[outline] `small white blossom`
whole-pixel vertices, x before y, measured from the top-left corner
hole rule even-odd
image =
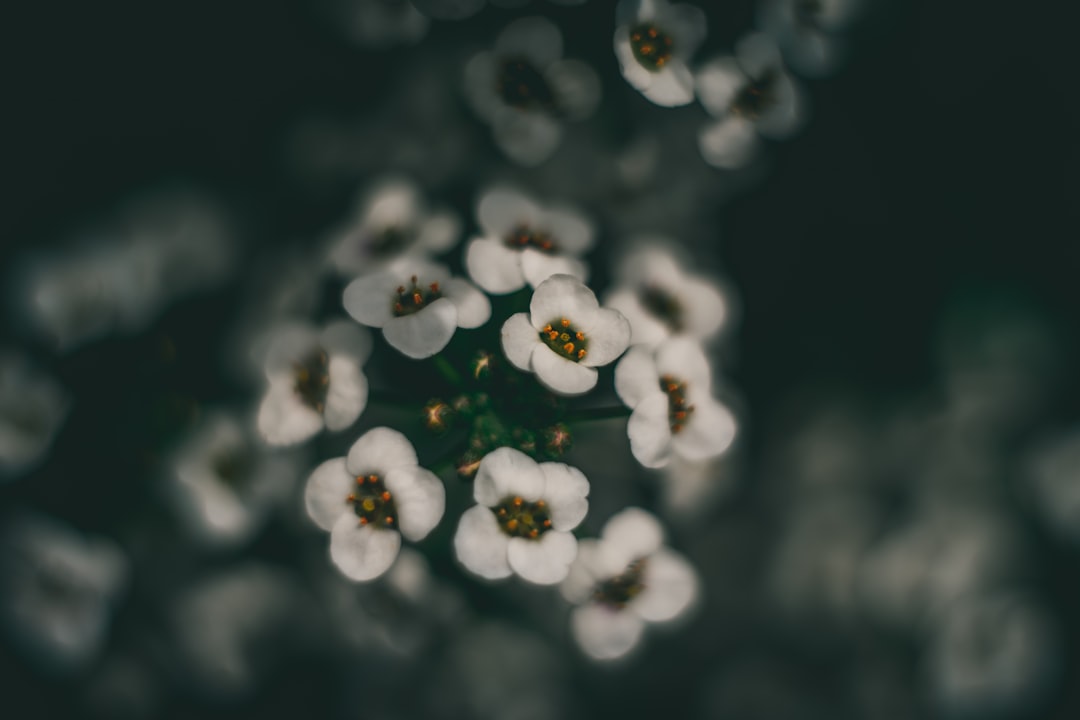
[[[633,347],[620,362],[615,371],[615,389],[621,400],[633,410],[628,422],[627,431],[634,456],[643,466],[651,468],[665,467],[676,456],[693,462],[719,456],[729,448],[735,437],[736,427],[735,418],[727,408],[711,396],[712,373],[708,360],[698,343],[690,338],[676,337],[661,344],[655,350],[642,346]]]
[[[778,43],[788,64],[799,74],[808,77],[824,77],[835,71],[843,59],[845,51],[843,31],[852,21],[859,8],[860,0],[764,0],[758,4],[757,24]]]
[[[616,8],[616,30],[614,36],[614,48],[624,78],[648,99],[657,105],[669,107],[689,104],[694,98],[694,77],[687,64],[706,36],[706,20],[704,12],[696,6],[684,3],[671,4],[664,0],[621,0]]]
[[[627,349],[630,338],[630,325],[617,310],[600,307],[593,292],[579,280],[569,275],[557,274],[542,282],[532,296],[529,313],[518,313],[507,319],[502,328],[502,346],[507,359],[518,369],[536,374],[541,383],[554,392],[567,395],[577,395],[589,391],[597,382],[597,368],[613,361]]]
[[[271,445],[291,445],[307,440],[325,427],[332,431],[342,430],[353,424],[366,406],[368,394],[368,382],[361,369],[371,350],[370,337],[365,330],[346,320],[329,322],[321,330],[301,323],[283,325],[274,334],[266,353],[263,370],[269,385],[258,410],[257,427],[264,440]]]
[[[410,358],[421,359],[435,355],[447,346],[457,328],[476,328],[487,322],[491,313],[490,303],[486,296],[470,283],[460,278],[452,277],[445,266],[415,258],[405,258],[383,271],[355,279],[345,289],[343,299],[345,310],[357,321],[368,326],[382,329],[383,336],[390,345]]]
[[[386,572],[398,556],[402,535],[414,542],[423,539],[438,523],[444,513],[445,493],[442,483],[435,474],[419,466],[414,448],[404,435],[387,427],[377,427],[364,434],[352,445],[347,456],[331,459],[318,466],[309,477],[305,491],[305,501],[308,514],[319,527],[330,532],[330,555],[334,563],[345,576],[357,581],[371,580]]]
[[[736,45],[734,56],[721,57],[708,62],[699,69],[696,76],[697,94],[703,106],[715,120],[701,130],[698,137],[700,152],[707,163],[718,168],[731,169],[742,167],[752,160],[758,149],[758,135],[772,139],[784,139],[795,133],[800,127],[805,113],[804,100],[799,88],[784,67],[778,49],[768,36],[758,33],[745,36]]]
[[[624,656],[637,645],[647,623],[672,621],[687,611],[699,594],[700,582],[695,571],[683,557],[663,545],[663,530],[655,517],[641,509],[632,507],[619,512],[607,521],[598,540],[580,540],[577,557],[560,589],[566,600],[577,606],[571,614],[571,629],[575,639],[586,654],[595,659],[608,660]]]
[[[69,402],[66,392],[54,380],[32,366],[29,359],[20,354],[0,351],[0,481],[27,471],[42,460],[67,415]]]
[[[486,455],[480,463],[474,482],[474,497],[478,504],[465,512],[461,518],[454,540],[456,557],[468,570],[486,579],[500,579],[515,574],[535,584],[556,584],[564,579],[576,554],[577,542],[572,532],[587,515],[589,482],[581,471],[565,464],[553,462],[538,463],[521,451],[503,446]]]
[[[476,214],[483,235],[471,240],[466,250],[465,264],[471,278],[483,289],[494,294],[503,294],[519,290],[527,283],[534,288],[553,274],[569,274],[585,282],[588,278],[588,266],[578,258],[592,246],[594,229],[591,223],[573,208],[562,206],[544,207],[522,193],[509,188],[495,188],[484,193],[478,202]]]

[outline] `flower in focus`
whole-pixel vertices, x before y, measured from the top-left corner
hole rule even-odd
[[[364,193],[359,202],[355,216],[344,229],[338,232],[329,256],[330,261],[341,274],[353,276],[367,274],[384,268],[405,256],[429,257],[452,248],[460,231],[460,221],[454,213],[447,210],[428,210],[418,187],[408,179],[396,178],[382,181]]]
[[[621,400],[633,411],[628,422],[627,431],[634,456],[643,466],[650,468],[664,467],[676,456],[693,462],[719,456],[731,446],[736,432],[735,418],[729,410],[711,396],[712,377],[710,365],[699,344],[690,338],[676,337],[661,344],[655,350],[640,346],[632,348],[618,364],[615,371],[615,389]]]
[[[257,425],[260,435],[270,445],[291,445],[305,441],[325,427],[332,431],[342,430],[356,421],[366,405],[368,394],[367,380],[361,369],[371,350],[370,337],[365,330],[348,321],[331,321],[320,330],[302,323],[283,325],[274,334],[266,353],[263,369],[269,385],[258,410]]]
[[[67,415],[69,404],[66,392],[51,378],[32,367],[28,359],[19,354],[0,351],[0,480],[24,473],[41,460],[51,445],[55,436]]]
[[[480,463],[474,482],[474,497],[478,504],[462,514],[454,540],[456,557],[468,570],[486,579],[500,579],[515,574],[535,584],[555,584],[564,579],[576,554],[577,542],[571,531],[584,519],[588,509],[589,483],[583,473],[573,467],[556,462],[537,463],[525,453],[510,447],[502,447],[487,454]]]
[[[592,246],[594,229],[591,223],[578,212],[568,207],[542,207],[524,194],[508,188],[497,188],[485,192],[479,200],[476,213],[483,235],[470,241],[466,249],[465,264],[471,278],[483,289],[494,294],[503,294],[519,290],[527,283],[534,288],[553,274],[569,274],[583,281],[588,280],[588,267],[578,258]]]
[[[426,35],[430,21],[408,0],[333,0],[331,11],[336,27],[360,46],[379,50],[401,45],[414,45]]]
[[[574,638],[587,655],[595,659],[608,660],[623,656],[638,644],[646,623],[671,621],[686,612],[698,595],[700,582],[694,570],[682,556],[663,546],[664,533],[656,518],[643,510],[631,506],[607,520],[599,540],[585,539],[580,541],[577,556],[560,589],[566,600],[577,606],[571,614],[571,627]]]
[[[664,0],[621,0],[616,8],[616,30],[614,36],[614,48],[624,78],[648,99],[657,105],[669,107],[689,104],[694,98],[694,77],[687,63],[706,37],[706,16],[700,8],[686,3],[671,4]]]
[[[468,102],[479,117],[492,125],[495,142],[511,160],[522,166],[535,166],[548,158],[561,142],[563,120],[580,120],[592,115],[599,101],[600,91],[599,79],[589,66],[579,61],[562,59],[562,36],[556,25],[541,17],[527,17],[514,20],[497,36],[493,51],[479,53],[468,61],[465,70],[465,91]]]
[[[405,258],[385,270],[355,279],[345,289],[343,299],[345,310],[357,321],[368,326],[382,329],[383,336],[390,345],[408,357],[418,359],[430,357],[446,347],[457,328],[476,328],[487,322],[491,313],[490,303],[485,295],[464,279],[452,277],[444,266],[415,258]]]
[[[757,152],[759,141],[757,135],[773,139],[783,139],[795,133],[800,127],[804,113],[804,102],[798,87],[783,65],[780,54],[772,40],[764,34],[749,34],[736,43],[735,56],[721,57],[708,62],[698,70],[696,79],[698,96],[705,108],[715,120],[700,131],[698,138],[701,153],[707,163],[718,168],[733,169],[747,164]]]
[[[842,32],[851,21],[859,6],[859,0],[765,0],[758,4],[757,23],[762,30],[776,40],[787,63],[800,75],[817,78],[831,74],[841,62],[844,52],[844,40]]]
[[[330,556],[344,576],[357,581],[371,580],[386,572],[398,556],[402,535],[414,542],[423,539],[438,523],[444,513],[445,491],[439,477],[419,466],[414,448],[404,435],[387,427],[377,427],[364,434],[352,445],[347,456],[331,459],[318,466],[309,477],[305,491],[305,502],[308,514],[319,527],[330,532]]]
[[[600,307],[593,292],[579,280],[569,275],[559,274],[547,279],[538,286],[532,296],[529,313],[518,313],[507,319],[502,328],[502,347],[509,361],[520,370],[535,373],[540,382],[554,392],[567,395],[582,394],[594,387],[597,381],[597,368],[613,361],[626,350],[630,339],[630,325],[617,310]]]
[[[716,284],[701,276],[685,272],[671,253],[657,244],[643,247],[627,256],[619,264],[615,273],[619,284],[605,297],[605,305],[620,311],[628,320],[632,329],[631,344],[655,346],[673,335],[684,335],[704,341],[716,334],[725,324],[729,316],[729,303]]]

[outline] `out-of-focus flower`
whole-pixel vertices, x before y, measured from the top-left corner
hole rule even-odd
[[[170,488],[183,518],[192,532],[201,539],[214,544],[232,545],[244,542],[258,532],[273,506],[287,496],[299,475],[298,459],[294,455],[268,450],[255,441],[237,418],[224,412],[214,412],[207,415],[196,430],[177,451],[172,466]]]
[[[663,546],[664,532],[657,519],[640,508],[628,508],[608,519],[598,540],[580,540],[576,559],[560,589],[566,600],[577,606],[571,614],[571,628],[575,639],[587,655],[600,660],[615,659],[628,653],[638,644],[646,623],[670,621],[685,613],[698,595],[700,583],[694,570],[682,556]]]
[[[621,0],[616,8],[616,30],[614,36],[614,47],[624,78],[648,99],[657,105],[670,107],[689,104],[694,98],[694,77],[687,64],[706,36],[706,20],[704,12],[698,7],[685,3],[671,4],[664,0]]]
[[[457,328],[477,328],[490,319],[491,307],[486,296],[470,283],[460,278],[452,277],[444,266],[416,258],[404,258],[385,270],[355,279],[345,289],[343,299],[345,310],[357,321],[370,327],[381,328],[383,336],[390,345],[408,357],[415,359],[431,357],[447,346]]]
[[[597,368],[613,361],[627,349],[630,338],[630,325],[617,310],[600,307],[593,292],[579,280],[570,275],[558,274],[550,277],[538,286],[532,296],[529,313],[517,313],[506,320],[501,332],[503,350],[511,364],[521,370],[535,373],[540,382],[554,392],[566,395],[582,394],[593,388],[597,381]]]
[[[335,27],[360,46],[380,50],[387,49],[400,45],[414,45],[426,35],[430,23],[428,18],[417,9],[410,0],[332,0],[330,10],[331,16],[335,21]]]
[[[27,358],[15,352],[0,351],[0,481],[26,472],[44,457],[66,417],[70,406],[67,394],[57,382],[33,367]]]
[[[799,129],[803,120],[805,100],[794,80],[784,68],[779,51],[767,35],[756,33],[745,36],[736,44],[735,56],[721,57],[708,62],[699,69],[696,76],[697,94],[705,109],[716,119],[701,130],[698,137],[700,150],[706,162],[718,168],[733,169],[749,163],[758,150],[758,135],[773,139],[786,139]]]
[[[519,290],[527,283],[534,288],[554,274],[569,274],[585,282],[588,278],[588,266],[578,258],[592,246],[594,229],[591,223],[573,208],[562,206],[543,207],[524,194],[509,188],[496,188],[484,192],[478,203],[476,213],[483,235],[471,240],[466,249],[465,264],[471,278],[483,289],[494,294],[503,294]]]
[[[366,432],[352,445],[347,456],[325,461],[314,470],[307,481],[305,499],[308,514],[319,527],[330,532],[330,557],[341,572],[352,580],[365,581],[378,577],[390,568],[399,552],[402,535],[414,542],[426,537],[442,517],[445,505],[445,491],[439,478],[430,471],[419,466],[415,450],[405,436],[391,428],[379,427]]]
[[[470,59],[465,68],[465,94],[475,113],[483,120],[492,125],[495,142],[511,160],[522,166],[535,166],[547,159],[561,142],[563,120],[583,120],[594,112],[600,97],[600,82],[594,71],[583,62],[562,59],[562,36],[556,25],[541,17],[527,17],[512,21],[497,37],[493,51],[480,53]]]
[[[113,609],[126,582],[128,571],[126,558],[113,542],[103,538],[87,537],[53,519],[35,515],[23,514],[5,517],[0,552],[0,568],[4,591],[0,595],[0,613],[9,636],[35,661],[49,671],[63,673],[75,671],[86,666],[98,655],[105,643]]]
[[[736,429],[735,418],[727,408],[711,396],[712,373],[708,360],[698,343],[690,338],[676,337],[664,342],[654,350],[641,346],[632,348],[615,368],[615,388],[621,400],[633,410],[628,422],[627,431],[634,457],[646,467],[655,468],[666,466],[674,455],[695,462],[715,457],[725,452],[734,440]]]
[[[370,336],[365,330],[346,320],[328,322],[322,329],[299,323],[282,325],[275,333],[265,356],[264,371],[269,385],[258,410],[257,425],[262,438],[271,445],[291,445],[305,441],[325,427],[332,431],[342,430],[353,424],[366,406],[368,394],[367,380],[361,369],[371,350]]]
[[[618,284],[605,298],[605,304],[621,312],[628,320],[632,330],[631,343],[653,346],[676,334],[686,335],[704,341],[715,335],[725,324],[729,315],[729,303],[715,282],[698,275],[685,272],[672,253],[665,249],[666,241],[652,241],[628,255],[619,263],[616,273]]]
[[[459,218],[450,210],[428,210],[419,189],[412,181],[400,177],[381,181],[363,194],[359,200],[354,218],[344,228],[336,233],[336,239],[330,253],[330,261],[341,274],[353,276],[368,274],[383,269],[405,256],[429,257],[447,250],[453,246],[461,230]]]
[[[588,509],[589,482],[577,468],[555,462],[537,463],[521,451],[508,447],[502,447],[486,455],[481,462],[474,481],[474,497],[478,504],[463,514],[453,541],[457,558],[468,570],[486,579],[501,579],[515,573],[526,580],[538,584],[556,584],[565,578],[577,552],[577,541],[571,532],[584,519]]]
[[[823,77],[835,71],[842,61],[845,49],[843,31],[851,21],[858,8],[860,0],[763,0],[758,4],[757,25],[777,42],[788,65],[801,75],[809,77]]]
[[[1057,533],[1076,542],[1080,542],[1080,434],[1075,430],[1065,435],[1045,440],[1033,450],[1027,464],[1026,479],[1035,502],[1042,516]]]

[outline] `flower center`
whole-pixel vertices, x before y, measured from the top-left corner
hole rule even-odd
[[[553,237],[543,230],[535,230],[524,224],[520,224],[513,229],[506,238],[504,242],[506,246],[516,249],[524,249],[530,247],[547,254],[552,254],[556,252],[556,245]]]
[[[593,600],[604,605],[617,609],[622,609],[645,589],[643,578],[646,559],[642,558],[631,563],[623,573],[599,583],[593,591]]]
[[[639,300],[647,311],[660,320],[674,332],[680,332],[683,328],[683,308],[677,299],[671,294],[656,285],[649,285],[639,291]]]
[[[668,412],[670,427],[673,434],[679,433],[683,428],[694,411],[694,406],[689,404],[686,398],[686,383],[678,380],[670,375],[665,375],[660,378],[660,388],[668,395]]]
[[[496,92],[507,105],[522,110],[544,109],[553,110],[555,105],[554,92],[541,72],[529,61],[520,57],[504,58],[499,65],[496,80]]]
[[[400,317],[410,315],[419,311],[442,296],[438,282],[433,282],[426,286],[419,285],[417,276],[413,275],[410,279],[410,286],[401,285],[397,287],[392,309],[395,316]]]
[[[414,234],[407,228],[394,225],[382,228],[370,235],[366,253],[372,258],[387,258],[398,254],[413,243]]]
[[[321,347],[315,349],[299,363],[295,363],[293,367],[295,381],[294,389],[304,404],[321,413],[325,407],[326,398],[329,384],[328,361],[328,354]]]
[[[673,44],[673,38],[651,23],[641,23],[631,29],[630,34],[631,49],[636,60],[644,67],[652,72],[660,72],[672,56]]]
[[[376,474],[360,475],[355,478],[356,488],[354,492],[347,496],[346,502],[352,505],[361,525],[372,524],[376,527],[393,527],[397,520],[397,511],[391,492],[387,490],[381,477]]]
[[[241,487],[250,479],[254,464],[254,458],[250,448],[243,446],[234,446],[222,450],[211,459],[211,465],[216,476],[227,486],[235,489]]]
[[[520,496],[506,497],[495,509],[496,516],[499,524],[504,533],[512,537],[521,537],[531,539],[536,539],[551,528],[552,523],[546,503],[542,500],[531,502],[525,501]]]
[[[588,342],[584,333],[576,329],[567,318],[561,318],[560,320],[547,324],[539,334],[542,341],[557,354],[565,358],[578,362],[586,357]]]
[[[777,76],[776,70],[770,67],[758,80],[750,79],[739,91],[729,107],[731,113],[745,117],[751,120],[756,120],[775,103],[774,93]]]

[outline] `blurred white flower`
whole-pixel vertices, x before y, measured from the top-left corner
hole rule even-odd
[[[706,63],[696,73],[697,94],[705,109],[716,119],[701,129],[698,138],[700,151],[706,162],[718,168],[733,169],[748,164],[758,150],[758,135],[773,139],[783,139],[792,135],[801,127],[805,112],[805,101],[797,84],[784,68],[779,51],[767,35],[757,33],[744,36],[735,46],[735,55],[717,58]]]
[[[359,198],[355,215],[344,228],[336,232],[329,259],[339,273],[351,276],[363,275],[384,269],[395,261],[406,256],[428,257],[446,251],[454,245],[461,230],[459,218],[450,210],[430,210],[426,205],[419,189],[412,181],[402,178],[391,178],[377,183]]]
[[[119,547],[108,539],[83,536],[75,530],[45,516],[22,514],[5,517],[0,553],[4,592],[0,594],[0,615],[10,638],[46,670],[62,673],[75,671],[88,665],[101,651],[105,643],[114,606],[127,581],[127,561]]]
[[[1066,434],[1044,440],[1032,452],[1028,460],[1025,480],[1039,512],[1056,533],[1075,542],[1080,542],[1080,432],[1074,430]]]
[[[176,505],[189,530],[200,539],[213,544],[235,545],[246,541],[259,531],[273,507],[288,495],[300,473],[298,459],[295,455],[265,449],[250,436],[245,425],[232,415],[218,411],[209,413],[186,441],[177,450],[172,461],[169,487]]]
[[[384,270],[355,279],[345,289],[343,297],[344,308],[355,320],[370,327],[381,328],[383,336],[390,345],[408,357],[415,359],[431,357],[447,346],[457,328],[476,328],[487,322],[491,313],[490,302],[484,294],[464,279],[453,277],[445,266],[414,257],[406,257]]]
[[[694,77],[687,64],[706,37],[706,20],[704,12],[698,7],[685,3],[671,4],[665,0],[621,0],[616,7],[616,30],[614,36],[614,49],[624,78],[648,99],[657,105],[669,107],[689,104],[694,98]]]
[[[430,22],[409,0],[331,0],[330,13],[336,28],[360,46],[377,50],[387,49],[401,45],[414,45],[426,35]]]
[[[571,615],[571,628],[574,638],[587,655],[598,660],[616,659],[630,652],[639,642],[646,624],[673,620],[686,612],[699,594],[700,582],[694,570],[684,558],[663,545],[664,533],[657,519],[642,509],[631,507],[616,514],[607,521],[598,540],[579,540],[577,556],[560,588],[565,599],[576,606]]]
[[[483,289],[494,294],[503,294],[519,290],[527,283],[534,288],[554,274],[569,274],[585,282],[588,278],[588,266],[578,258],[593,245],[594,228],[590,221],[574,209],[566,206],[543,207],[525,194],[509,188],[495,188],[485,192],[479,199],[476,214],[483,236],[472,239],[466,249],[465,264],[471,278]]]
[[[561,142],[563,120],[580,120],[592,115],[600,99],[600,82],[595,72],[583,62],[562,59],[562,36],[556,25],[541,17],[527,17],[514,20],[497,36],[493,51],[479,53],[469,60],[465,69],[465,95],[475,114],[492,126],[495,142],[512,161],[522,166],[535,166],[547,159]]]
[[[67,415],[70,403],[66,392],[56,381],[32,366],[28,358],[17,352],[0,351],[0,481],[25,473],[43,459]]]
[[[325,461],[314,470],[308,479],[305,491],[305,501],[308,514],[319,527],[330,532],[330,555],[334,563],[345,576],[357,581],[371,580],[385,573],[398,555],[402,535],[414,542],[424,539],[438,523],[444,513],[445,493],[442,483],[435,474],[419,466],[414,448],[404,435],[387,427],[377,427],[362,435],[351,447],[347,456]]]
[[[523,371],[535,373],[540,382],[554,392],[566,395],[582,394],[593,388],[597,381],[597,367],[611,363],[627,349],[630,338],[630,325],[618,311],[600,307],[593,292],[574,276],[557,274],[542,282],[533,293],[529,313],[518,313],[507,319],[502,328],[501,335],[503,350],[511,364]]]
[[[361,368],[372,350],[368,332],[345,319],[329,322],[320,329],[301,323],[282,324],[274,333],[264,358],[264,372],[269,385],[258,409],[257,424],[260,435],[270,445],[293,445],[307,440],[325,427],[333,432],[353,425],[367,404],[368,382]]]
[[[576,554],[577,542],[572,532],[587,515],[589,484],[583,473],[571,466],[554,462],[538,463],[521,451],[503,446],[486,455],[481,462],[474,480],[474,497],[478,504],[462,514],[454,540],[456,557],[468,570],[486,579],[500,579],[515,574],[533,583],[546,585],[558,583],[564,579]]]
[[[852,20],[861,0],[763,0],[757,6],[757,25],[777,42],[788,65],[801,75],[808,77],[823,77],[835,71],[843,59],[845,47],[843,31]]]
[[[643,466],[651,468],[665,467],[676,456],[692,461],[700,461],[719,456],[729,448],[735,437],[736,421],[731,411],[711,396],[712,372],[709,362],[697,341],[684,337],[674,337],[653,349],[642,346],[633,347],[615,367],[615,389],[623,403],[633,410],[626,426],[632,453]]]
[[[702,276],[685,272],[673,254],[665,248],[666,242],[653,240],[623,258],[616,269],[617,285],[605,296],[605,305],[620,311],[628,320],[632,330],[631,343],[655,346],[674,334],[682,334],[704,341],[717,334],[729,318],[729,303],[717,284]]]

